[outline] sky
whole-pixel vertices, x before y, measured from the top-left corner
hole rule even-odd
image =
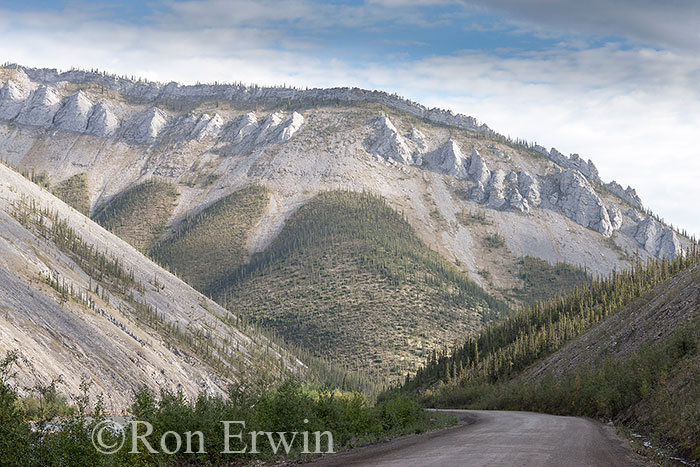
[[[700,3],[696,0],[573,0],[368,0],[346,1],[290,0],[150,0],[105,2],[25,0],[21,2],[0,1],[0,61],[38,67],[98,69],[165,82],[237,82],[305,87],[355,86],[395,93],[430,107],[440,107],[473,116],[500,133],[593,160],[605,181],[614,180],[637,189],[645,205],[669,222],[700,237]]]

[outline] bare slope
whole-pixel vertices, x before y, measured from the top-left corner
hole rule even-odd
[[[108,409],[119,410],[130,402],[131,390],[143,383],[155,390],[160,386],[183,390],[186,395],[193,396],[203,390],[221,394],[229,382],[263,374],[279,374],[282,368],[299,369],[300,363],[271,347],[268,341],[250,329],[244,332],[234,326],[236,317],[153,263],[129,245],[12,170],[0,164],[0,354],[17,348],[26,357],[17,376],[21,384],[30,385],[62,377],[65,383],[61,388],[68,393],[77,393],[81,379],[86,378],[94,382],[92,394],[104,393]]]

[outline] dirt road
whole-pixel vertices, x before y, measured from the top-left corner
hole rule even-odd
[[[497,466],[501,467],[516,466],[553,467],[596,466],[614,467],[647,466],[654,465],[633,453],[625,442],[616,436],[613,428],[585,418],[557,416],[528,412],[486,411],[450,411],[459,416],[464,423],[460,426],[437,432],[413,436],[330,456],[308,465],[317,466],[387,466],[404,467]]]

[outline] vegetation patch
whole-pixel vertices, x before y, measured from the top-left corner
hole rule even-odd
[[[227,286],[216,294],[218,300],[230,309],[242,312],[258,323],[272,329],[288,342],[309,350],[312,355],[326,357],[342,367],[365,371],[376,377],[398,378],[413,370],[433,351],[460,336],[474,333],[483,323],[507,313],[507,306],[487,294],[452,265],[422,242],[404,217],[389,207],[383,199],[370,194],[334,191],[321,194],[300,208],[287,222],[281,233],[264,252],[253,256],[248,264],[241,265],[227,280]]]
[[[586,285],[591,279],[586,269],[561,262],[553,265],[539,258],[527,256],[518,261],[519,272],[518,276],[523,282],[523,287],[510,291],[509,295],[528,304],[533,304],[539,301],[545,301],[552,297],[565,295],[573,291],[576,287]]]
[[[90,214],[90,204],[88,186],[88,179],[87,174],[83,172],[75,175],[61,182],[52,189],[53,194],[78,211],[87,216]]]
[[[177,204],[178,191],[175,185],[167,182],[153,179],[140,184],[121,193],[95,212],[94,220],[142,252],[147,253],[160,236],[164,233],[165,227]]]
[[[269,195],[265,187],[257,185],[249,185],[223,198],[196,214],[184,220],[176,229],[173,235],[156,245],[152,251],[152,257],[175,272],[193,287],[204,292],[214,292],[224,278],[244,262],[248,255],[246,243],[250,231],[263,215],[269,201]]]
[[[270,386],[263,381],[247,388],[233,386],[226,398],[202,394],[194,401],[187,400],[182,394],[164,389],[157,396],[145,389],[136,391],[129,412],[130,419],[141,424],[125,423],[125,434],[109,428],[100,430],[99,439],[93,432],[108,423],[100,400],[92,402],[87,394],[88,383],[81,384],[82,394],[76,396],[74,406],[67,411],[59,411],[64,405],[56,405],[56,394],[41,388],[35,389],[36,398],[44,409],[28,411],[26,400],[19,397],[17,389],[11,382],[13,366],[20,356],[16,354],[8,354],[0,363],[0,448],[3,455],[2,464],[10,466],[61,466],[65,465],[118,466],[149,465],[169,466],[194,465],[226,465],[257,464],[262,461],[277,462],[284,460],[302,461],[311,459],[315,452],[339,451],[363,444],[411,433],[418,433],[455,424],[455,417],[426,413],[413,397],[401,396],[393,397],[375,404],[359,393],[350,393],[333,389],[305,386],[293,379],[276,386]],[[246,452],[226,452],[225,432],[221,421],[242,422],[245,427],[241,432],[260,431],[277,435],[285,433],[290,447],[288,455],[280,446],[278,437],[267,443],[264,435],[258,438],[257,451],[253,453],[248,439]],[[230,430],[230,451],[242,451],[243,441],[235,438],[238,431]],[[148,450],[141,440],[132,454],[131,439],[141,434],[155,452]],[[111,453],[99,453],[95,447],[96,440],[103,446],[115,446]],[[200,432],[202,436],[193,436],[192,449],[187,451],[186,433]],[[303,433],[308,433],[308,450],[303,444]],[[145,430],[146,422],[153,428],[149,435]],[[316,448],[316,431],[319,443]]]
[[[459,213],[456,214],[456,218],[460,224],[466,227],[473,225],[492,225],[492,221],[487,218],[485,213],[483,210],[467,211],[466,209],[462,209]]]
[[[483,243],[486,248],[491,249],[496,249],[501,248],[505,246],[505,238],[501,234],[497,232],[493,232],[485,236]]]

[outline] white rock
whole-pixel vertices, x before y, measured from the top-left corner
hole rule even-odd
[[[26,102],[23,108],[17,118],[17,122],[28,125],[44,127],[50,127],[54,117],[59,108],[61,100],[57,91],[52,87],[42,85],[34,91]]]
[[[0,90],[0,119],[11,120],[17,117],[23,106],[24,101],[27,97],[19,85],[12,80],[7,80]]]
[[[287,141],[292,138],[294,134],[298,131],[304,123],[304,119],[302,115],[294,111],[291,117],[285,124],[280,135],[279,140],[283,142]]]
[[[618,206],[612,205],[608,210],[610,220],[613,230],[618,230],[622,227],[623,221],[622,214]]]
[[[92,111],[93,104],[81,90],[64,100],[54,119],[54,126],[61,129],[79,132],[83,132],[87,129],[89,117]]]
[[[236,133],[234,137],[234,142],[240,142],[257,131],[259,124],[257,116],[254,112],[249,112],[241,118],[239,124],[238,122]]]
[[[491,177],[488,187],[488,200],[487,202],[488,206],[494,209],[498,209],[503,208],[506,202],[505,197],[505,181],[506,175],[504,171],[498,168]]]
[[[430,166],[435,169],[461,179],[467,178],[467,168],[466,170],[467,161],[461,150],[455,141],[450,139],[442,146],[428,155],[426,157]]]
[[[512,189],[507,197],[507,200],[509,207],[524,214],[528,214],[530,210],[529,204],[528,200],[521,195],[517,189]]]
[[[519,191],[523,197],[527,200],[530,206],[539,206],[541,201],[540,188],[536,178],[527,172],[524,171],[520,172],[518,177],[519,185]]]
[[[161,131],[167,125],[167,115],[161,110],[154,107],[143,113],[138,115],[129,123],[123,138],[139,143],[151,143],[155,141]]]
[[[400,136],[396,128],[390,120],[385,116],[380,116],[374,121],[375,139],[369,148],[369,152],[380,156],[386,159],[391,159],[406,164],[411,164],[415,163],[414,158],[404,139]]]
[[[485,186],[488,182],[490,177],[491,177],[491,173],[486,164],[484,160],[481,156],[475,147],[472,152],[468,173],[476,183],[480,183]]]
[[[190,136],[199,141],[204,139],[218,136],[224,123],[224,119],[220,115],[216,113],[212,116],[205,113],[200,116],[197,120],[194,128]]]
[[[103,102],[100,102],[94,106],[91,114],[88,119],[86,132],[105,137],[110,136],[116,133],[119,127],[119,121],[107,103]]]

